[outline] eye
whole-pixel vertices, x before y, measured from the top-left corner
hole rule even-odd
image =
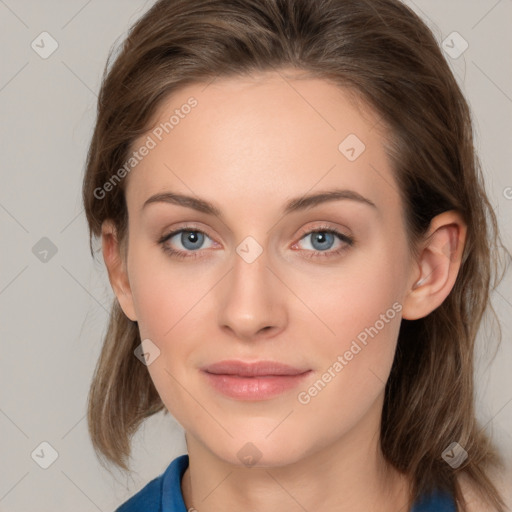
[[[336,256],[347,250],[351,246],[355,243],[353,238],[340,232],[335,229],[328,226],[321,226],[313,230],[307,232],[300,240],[302,240],[310,238],[310,244],[313,248],[313,250],[306,250],[306,258],[323,257],[331,257]],[[343,243],[338,249],[330,250],[336,240],[336,238]],[[298,243],[294,244],[293,248],[297,247]]]
[[[178,230],[172,231],[161,238],[158,242],[162,247],[165,252],[179,258],[197,257],[199,250],[204,242],[205,238],[209,238],[207,234],[202,231],[192,227],[183,227]],[[169,244],[174,237],[177,240],[172,244],[180,243],[185,250],[175,249]]]

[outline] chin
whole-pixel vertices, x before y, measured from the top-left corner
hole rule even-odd
[[[267,438],[267,433],[261,435],[247,436],[242,437],[238,436],[234,439],[230,439],[226,445],[222,447],[218,445],[211,450],[215,455],[227,463],[235,466],[251,468],[268,468],[285,466],[296,463],[307,455],[309,451],[299,439],[294,442],[290,442],[291,437],[288,435],[288,444],[279,439],[274,440]]]

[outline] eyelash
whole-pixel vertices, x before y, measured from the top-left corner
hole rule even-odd
[[[317,251],[305,250],[307,258],[316,258],[335,257],[346,251],[348,248],[353,246],[355,242],[354,238],[344,234],[328,226],[321,226],[306,232],[301,235],[299,241],[309,235],[317,233],[329,233],[335,235],[343,242],[345,242],[346,245],[336,250],[326,251]],[[184,226],[165,235],[157,241],[162,246],[162,250],[166,253],[172,256],[180,259],[195,258],[199,257],[200,250],[194,251],[182,251],[173,249],[165,245],[167,241],[177,234],[183,232],[191,232],[204,234],[210,238],[207,233],[192,226]]]

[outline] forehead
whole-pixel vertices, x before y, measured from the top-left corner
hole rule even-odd
[[[162,103],[153,118],[150,129],[133,144],[135,150],[151,138],[153,147],[129,175],[126,192],[128,204],[139,210],[150,195],[170,190],[203,197],[222,208],[233,206],[252,208],[265,204],[268,208],[281,207],[286,198],[300,196],[316,190],[334,188],[350,188],[383,207],[398,200],[398,192],[383,144],[382,126],[376,113],[347,90],[320,78],[298,78],[291,71],[261,73],[248,77],[218,78],[209,83],[192,84],[176,91]]]

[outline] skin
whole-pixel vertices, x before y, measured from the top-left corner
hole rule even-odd
[[[125,259],[111,221],[103,223],[103,253],[112,287],[126,315],[138,323],[142,339],[149,338],[161,352],[147,369],[166,407],[185,429],[190,464],[181,483],[186,506],[202,511],[249,510],[257,512],[318,510],[344,512],[405,510],[410,485],[406,477],[386,465],[379,447],[379,432],[385,385],[392,365],[401,318],[423,318],[440,305],[452,289],[458,272],[466,233],[464,221],[456,211],[444,212],[433,219],[417,260],[408,251],[402,206],[391,166],[384,150],[385,130],[372,110],[332,83],[318,79],[299,79],[291,69],[243,78],[217,79],[209,85],[195,84],[174,93],[158,110],[154,123],[163,122],[192,95],[199,105],[140,162],[127,178],[126,197],[129,216],[129,250]],[[210,387],[199,371],[200,366],[226,359],[254,360],[269,359],[313,370],[305,383],[272,399],[246,402],[225,397]],[[318,380],[363,330],[373,325],[396,302],[402,309],[308,404],[300,404],[296,395]],[[206,234],[195,258],[178,259],[164,252],[157,240],[187,223]],[[283,215],[281,210],[289,199],[336,188],[352,189],[373,202],[376,208],[351,200],[329,201],[304,211]],[[168,190],[207,199],[221,210],[222,218],[170,203],[154,203],[141,210],[148,197]],[[326,225],[354,238],[352,247],[335,236],[326,243],[325,253],[346,247],[340,255],[306,258],[320,247],[307,232]],[[352,163],[337,148],[349,134],[355,134],[367,147]],[[263,251],[251,264],[237,254],[236,249],[248,235],[255,239]],[[236,454],[250,441],[262,454],[255,466],[247,467]],[[166,244],[186,252],[179,234]]]

